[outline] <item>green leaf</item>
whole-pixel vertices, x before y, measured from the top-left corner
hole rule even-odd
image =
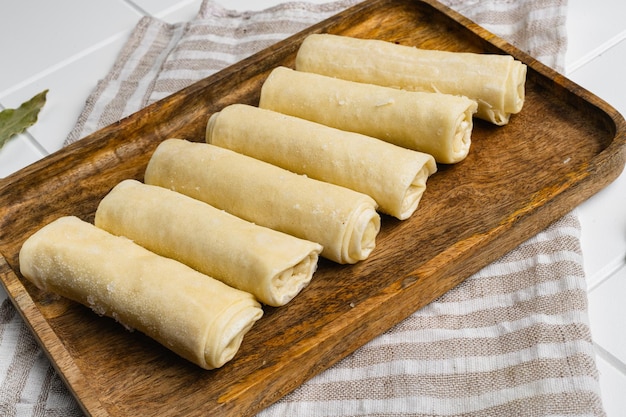
[[[6,109],[0,112],[0,149],[14,136],[25,131],[29,127],[33,125],[37,120],[39,112],[45,103],[48,90],[46,89],[29,100],[20,105],[18,109]]]

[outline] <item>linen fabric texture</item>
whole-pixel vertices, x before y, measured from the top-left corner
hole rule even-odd
[[[580,241],[580,224],[574,211],[440,297],[261,412],[259,416],[604,416],[594,351],[587,315],[587,296]],[[258,12],[232,12],[205,0],[194,20],[171,25],[152,17],[141,18],[108,75],[97,84],[66,143],[71,143],[141,108],[357,3],[349,0],[321,4],[286,3]],[[4,416],[82,416],[80,409],[7,298],[0,307],[0,353],[3,358],[0,392],[0,414]],[[562,71],[567,40],[565,30],[566,0],[506,1],[444,0],[446,4],[555,69]]]

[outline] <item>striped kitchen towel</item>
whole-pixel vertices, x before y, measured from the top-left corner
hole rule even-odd
[[[570,213],[466,281],[261,412],[261,416],[603,416],[596,364],[587,316],[587,297],[580,245],[580,226],[575,213]],[[194,21],[171,25],[150,17],[142,18],[109,74],[97,85],[67,142],[76,140],[229,65],[355,3],[351,0],[323,4],[287,3],[263,11],[239,13],[226,10],[207,0]],[[0,414],[8,416],[81,416],[80,411],[8,301],[0,308],[0,354],[10,358],[0,389]],[[561,70],[566,45],[565,28],[566,0],[510,1],[444,0],[447,4],[551,66]]]
[[[224,9],[210,1],[205,0],[196,19],[190,22],[172,25],[147,16],[142,19],[118,59],[114,67],[89,98],[85,108],[76,125],[67,138],[66,144],[73,142],[189,85],[253,54],[296,32],[335,14],[360,1],[348,0],[323,4],[285,3],[261,12],[233,12]],[[498,34],[547,65],[559,70],[563,69],[566,44],[566,0],[536,0],[519,2],[507,0],[445,0],[443,2],[494,33]]]

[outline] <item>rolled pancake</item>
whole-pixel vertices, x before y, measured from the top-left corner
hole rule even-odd
[[[43,227],[28,238],[19,252],[20,272],[38,287],[86,305],[98,314],[111,317],[130,329],[137,329],[176,353],[205,369],[219,368],[233,358],[241,345],[244,335],[263,314],[259,304],[250,294],[230,287],[179,262],[155,254],[123,237],[115,236],[75,217],[62,217]]]
[[[95,225],[113,234],[127,237],[136,243],[160,255],[175,259],[201,272],[238,289],[251,293],[262,303],[273,306],[282,306],[292,299],[310,282],[316,268],[321,245],[251,223],[188,196],[160,187],[149,185],[133,180],[125,180],[112,189],[101,201],[95,214]]]
[[[152,155],[145,172],[145,183],[165,187],[205,202],[250,222],[323,245],[321,256],[342,264],[351,264],[367,258],[375,247],[375,239],[380,229],[380,217],[376,211],[376,202],[369,196],[346,188],[302,176],[265,162],[211,144],[190,142],[178,139],[168,139],[161,143]]]
[[[207,125],[206,142],[235,151],[309,177],[335,184],[367,194],[376,201],[381,211],[403,220],[409,217],[416,209],[425,190],[428,177],[436,171],[436,163],[431,155],[407,149],[367,136],[337,129],[280,113],[243,104],[234,104],[211,116]]]
[[[476,116],[498,125],[507,124],[511,115],[520,112],[525,100],[525,86],[527,66],[509,55],[485,54],[422,49],[380,40],[364,39],[328,34],[312,34],[303,41],[296,58],[296,69],[349,80],[386,86],[413,91],[438,92],[469,97],[477,101],[478,105]]]
[[[307,72],[295,71],[285,67],[276,67],[262,85],[259,107],[298,117],[339,129],[374,137],[402,147],[430,154],[440,163],[457,163],[466,157],[470,149],[473,124],[472,118],[477,106],[476,102],[465,97],[437,93],[413,92],[387,87],[349,81]]]

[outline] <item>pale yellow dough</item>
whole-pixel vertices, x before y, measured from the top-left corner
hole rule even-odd
[[[251,293],[262,303],[273,306],[281,306],[287,303],[309,284],[316,268],[321,245],[248,222],[193,198],[164,188],[145,184],[134,180],[125,180],[112,189],[101,201],[95,214],[95,225],[113,234],[123,236],[156,253],[182,262],[233,287]]]
[[[130,329],[136,329],[146,334],[181,356],[206,369],[221,367],[235,356],[246,333],[263,314],[260,304],[248,293],[232,288],[181,263],[155,254],[123,237],[115,236],[75,217],[62,217],[40,229],[26,240],[19,253],[20,272],[38,287],[84,304],[100,315],[111,317]]]
[[[229,150],[205,143],[195,143],[178,139],[167,139],[158,146],[148,164],[145,174],[145,183],[165,187],[205,202],[245,220],[307,240],[321,244],[323,249],[320,255],[342,264],[354,263],[367,258],[375,247],[375,240],[380,228],[380,219],[375,201],[367,195],[342,187],[302,176],[265,162]]]
[[[343,186],[369,195],[378,203],[380,211],[403,220],[409,217],[416,209],[425,190],[428,177],[436,171],[437,167],[434,159],[431,155],[407,149],[367,136],[337,129],[280,113],[243,104],[234,104],[211,116],[207,125],[206,142],[235,151],[309,177]]]
[[[413,91],[438,92],[466,96],[477,101],[478,105],[476,116],[498,125],[507,124],[511,115],[520,112],[525,100],[525,86],[527,66],[509,55],[485,54],[422,49],[375,39],[359,39],[351,37],[327,34],[314,34],[308,36],[303,42],[298,52],[296,60],[296,69],[359,82],[375,84]]]
[[[380,139],[408,149],[431,154],[437,162],[449,164],[459,162],[467,156],[470,148],[474,114],[477,107],[476,102],[465,97],[437,93],[415,92],[345,80],[307,72],[295,71],[285,67],[276,67],[262,85],[259,107],[298,117],[339,129],[358,133]]]

